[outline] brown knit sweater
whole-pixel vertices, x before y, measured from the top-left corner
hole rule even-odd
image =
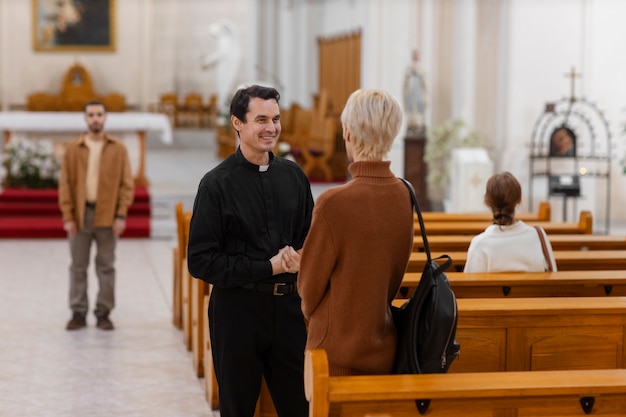
[[[390,171],[390,161],[364,161],[351,164],[349,168],[353,179],[345,184],[326,191],[318,197],[313,213],[312,225],[303,248],[297,287],[302,298],[302,310],[308,322],[307,349],[323,348],[327,351],[331,374],[383,374],[391,372],[396,348],[396,333],[389,307],[400,286],[413,245],[413,212],[409,193],[404,184]]]

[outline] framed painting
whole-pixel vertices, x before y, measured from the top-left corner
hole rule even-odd
[[[33,47],[35,51],[101,51],[110,52],[115,51],[115,0],[32,0],[33,22]]]
[[[576,135],[572,129],[565,125],[562,125],[553,130],[550,139],[550,157],[576,157]]]

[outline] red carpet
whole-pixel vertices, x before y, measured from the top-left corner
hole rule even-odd
[[[66,233],[63,229],[61,214],[57,202],[57,189],[31,189],[9,188],[0,192],[0,238],[66,238]],[[127,221],[127,227],[122,237],[150,237],[150,222],[151,212],[149,191],[144,188],[136,188],[134,201],[129,210]]]

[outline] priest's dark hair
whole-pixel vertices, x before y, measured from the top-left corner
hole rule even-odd
[[[278,104],[280,99],[280,94],[275,88],[258,85],[251,85],[237,90],[231,101],[230,108],[230,115],[235,117],[245,123],[246,121],[246,114],[248,111],[249,102],[251,98],[259,98],[266,100],[274,99]]]

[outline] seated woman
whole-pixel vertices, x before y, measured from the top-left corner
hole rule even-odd
[[[493,224],[488,226],[486,230],[473,238],[469,247],[464,272],[534,272],[553,271],[557,270],[553,252],[548,237],[543,229],[531,226],[515,218],[515,208],[521,201],[521,186],[515,177],[507,171],[492,176],[487,182],[484,202],[493,211]],[[545,250],[540,237],[540,233],[545,243]]]

